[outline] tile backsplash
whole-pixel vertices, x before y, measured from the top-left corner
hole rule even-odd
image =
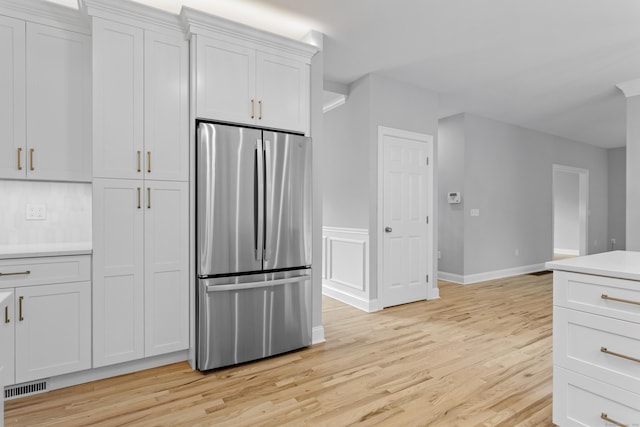
[[[91,220],[92,188],[90,183],[71,183],[0,180],[0,246],[17,245],[91,242]],[[26,204],[46,205],[46,220],[26,220]]]

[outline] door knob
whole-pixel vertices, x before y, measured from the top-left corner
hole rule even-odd
[[[389,233],[392,232],[392,228],[387,226],[386,228],[385,226],[385,232]]]

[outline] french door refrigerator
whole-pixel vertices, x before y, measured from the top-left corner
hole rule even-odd
[[[197,338],[196,365],[199,370],[206,370],[262,358],[307,346],[311,342],[311,140],[303,136],[252,128],[197,121],[196,175],[197,287]]]

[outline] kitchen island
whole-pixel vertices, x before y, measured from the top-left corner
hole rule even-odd
[[[615,251],[547,263],[546,268],[554,270],[553,295],[553,422],[559,426],[574,425],[602,426],[607,425],[640,425],[640,252]]]

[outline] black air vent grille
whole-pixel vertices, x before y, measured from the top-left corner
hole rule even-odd
[[[48,380],[42,380],[40,381],[27,383],[6,387],[4,392],[5,396],[5,400],[15,399],[16,398],[31,395],[42,393],[48,391]]]

